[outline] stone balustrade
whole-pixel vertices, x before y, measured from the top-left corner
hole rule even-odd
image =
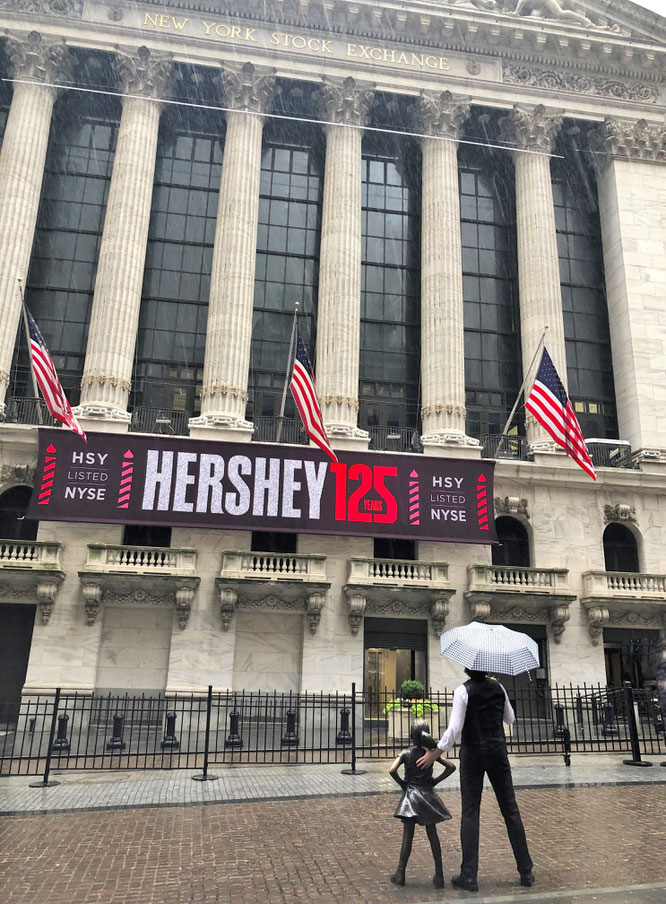
[[[515,592],[531,593],[540,592],[556,592],[560,590],[566,590],[568,586],[568,569],[541,569],[528,567],[522,568],[511,566],[479,565],[474,564],[468,567],[469,579],[469,591],[491,592],[505,589]]]
[[[662,638],[666,640],[666,575],[600,571],[583,572],[583,591],[581,602],[587,612],[589,633],[593,644],[597,645],[602,642],[604,626],[655,628],[661,632]]]
[[[666,595],[666,575],[597,571],[583,573],[584,597],[605,596],[610,594],[619,599],[623,599],[628,596],[648,598],[652,597],[656,600],[662,601]]]
[[[170,548],[139,546],[128,546],[100,544],[88,544],[88,557],[85,570],[106,573],[152,573],[182,575],[193,575],[196,568],[196,550],[184,548]]]
[[[365,583],[374,585],[383,584],[398,584],[402,586],[424,585],[434,588],[449,588],[448,573],[448,564],[439,562],[427,562],[406,560],[381,559],[354,557],[349,559],[349,583]]]
[[[0,540],[0,568],[5,569],[23,568],[37,570],[50,570],[59,571],[61,567],[60,556],[62,544],[55,542],[7,540]]]
[[[305,581],[325,580],[325,555],[275,554],[271,553],[224,551],[221,578],[258,579],[264,581],[274,580]]]

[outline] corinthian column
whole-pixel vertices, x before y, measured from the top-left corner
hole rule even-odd
[[[100,249],[81,393],[80,416],[105,421],[104,428],[109,429],[111,423],[127,424],[130,418],[127,410],[138,324],[151,205],[161,104],[156,98],[166,91],[171,69],[171,56],[153,53],[143,46],[137,51],[121,52],[118,57],[119,90],[125,95]]]
[[[221,84],[227,123],[212,266],[203,379],[201,416],[190,421],[191,428],[216,428],[236,439],[250,439],[253,425],[245,420],[252,329],[263,118],[271,104],[276,70],[257,67],[247,62],[242,67],[222,66]]]
[[[319,277],[316,376],[323,417],[329,437],[367,442],[368,433],[357,428],[360,336],[361,246],[361,152],[362,132],[373,95],[373,89],[356,83],[352,77],[341,80],[327,79],[322,86],[322,114],[326,121],[326,148]]]
[[[31,32],[26,39],[8,38],[6,45],[12,77],[16,80],[0,155],[0,295],[0,414],[4,412],[7,387],[21,309],[16,277],[26,277],[30,259],[38,210],[53,107],[57,91],[47,84],[68,79],[70,59],[63,42],[44,38],[36,32]]]
[[[478,446],[478,441],[466,436],[462,259],[457,154],[460,130],[469,112],[469,103],[447,92],[422,92],[415,106],[415,128],[426,136],[422,140],[421,297],[422,442],[426,445]]]
[[[517,250],[518,260],[522,359],[524,375],[533,358],[545,326],[549,327],[546,340],[548,351],[566,389],[567,383],[567,370],[559,267],[549,154],[562,121],[561,114],[547,111],[542,104],[532,108],[515,106],[509,115],[501,120],[502,137],[516,147],[514,154],[516,189]],[[528,416],[526,428],[528,442],[542,445],[546,434],[532,416]],[[531,379],[524,391],[527,397],[533,383]]]

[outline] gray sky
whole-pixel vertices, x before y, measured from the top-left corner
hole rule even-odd
[[[666,16],[666,0],[634,0],[637,4],[662,15]]]

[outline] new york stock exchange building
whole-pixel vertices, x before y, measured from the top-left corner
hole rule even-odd
[[[542,662],[535,683],[651,687],[666,637],[666,243],[665,19],[626,0],[412,0],[377,4],[359,0],[144,0],[1,0],[0,113],[0,682],[5,702],[54,690],[163,696],[221,690],[273,692],[391,690],[410,678],[438,690],[456,686],[462,671],[439,654],[439,634],[473,619],[523,630],[538,643]],[[558,447],[521,403],[505,427],[525,376],[531,384],[545,327],[545,345],[570,397],[597,472],[596,482]],[[21,291],[46,343],[88,442],[53,422],[33,383],[21,309]],[[338,463],[308,441],[290,392],[283,402],[296,304],[298,329],[312,361],[323,418]],[[514,690],[530,679],[507,679]]]

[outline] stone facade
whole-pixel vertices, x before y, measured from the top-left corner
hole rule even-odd
[[[587,148],[595,156],[619,431],[636,455],[636,469],[600,468],[595,483],[550,443],[535,422],[526,425],[533,461],[498,459],[495,475],[496,514],[515,517],[528,529],[532,566],[506,587],[492,572],[488,547],[426,542],[418,544],[419,562],[447,565],[446,586],[406,581],[397,587],[350,578],[355,558],[373,558],[372,539],[301,535],[297,555],[308,558],[308,580],[245,586],[242,578],[225,572],[225,552],[249,552],[249,532],[173,528],[169,568],[140,574],[128,559],[106,570],[94,562],[93,546],[112,556],[123,540],[119,525],[42,522],[26,566],[0,553],[0,602],[37,605],[24,693],[53,688],[191,692],[215,689],[347,691],[364,680],[363,622],[366,617],[420,618],[428,623],[428,681],[435,689],[457,684],[461,670],[439,655],[437,632],[477,618],[545,628],[550,681],[605,683],[603,627],[644,627],[666,636],[666,502],[666,134],[664,128],[666,21],[625,0],[612,4],[476,0],[382,6],[362,2],[320,3],[217,4],[63,3],[43,1],[0,5],[15,85],[0,157],[0,230],[4,251],[0,265],[0,406],[9,383],[20,309],[16,279],[28,271],[56,91],[72,77],[68,45],[98,49],[115,60],[124,105],[101,245],[79,411],[87,430],[126,431],[161,109],[168,100],[174,60],[216,70],[221,91],[210,103],[224,108],[227,124],[209,306],[201,414],[189,425],[192,438],[252,439],[246,411],[263,120],[272,110],[277,78],[317,83],[326,149],[320,259],[317,376],[326,426],[335,448],[365,448],[369,437],[358,425],[360,289],[360,177],[362,133],[376,92],[407,95],[422,148],[422,441],[426,455],[479,457],[481,449],[465,432],[463,320],[456,145],[472,104],[503,112],[502,138],[515,163],[521,332],[525,367],[545,326],[552,358],[566,383],[566,357],[549,160],[556,134],[570,119],[597,124]],[[628,523],[639,538],[640,571],[648,580],[633,587],[604,585],[603,531],[612,522]],[[0,423],[0,491],[28,482],[37,455],[37,428],[31,424]]]

